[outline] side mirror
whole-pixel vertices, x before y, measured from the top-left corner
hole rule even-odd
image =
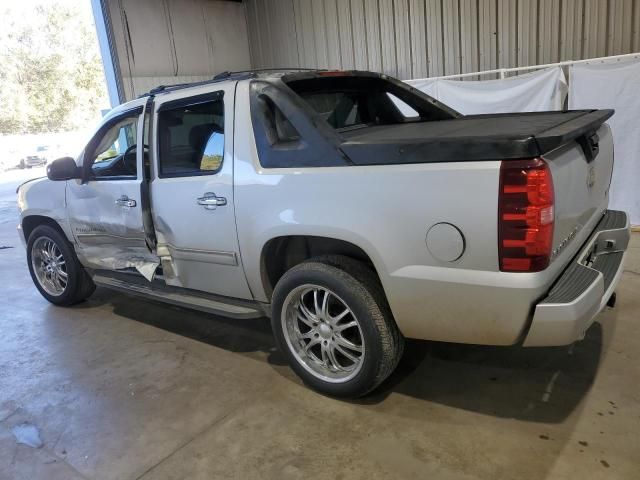
[[[76,164],[74,159],[70,157],[63,157],[54,161],[47,166],[47,177],[53,181],[60,181],[80,178],[80,169]]]

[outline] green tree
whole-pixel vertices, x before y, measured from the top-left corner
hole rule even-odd
[[[79,4],[68,1],[51,2],[41,1],[31,2],[31,15],[25,15],[24,5],[8,6],[2,14],[4,26],[0,31],[0,134],[57,132],[85,127],[99,116],[99,109],[108,106],[103,70],[96,39],[95,29],[88,12],[81,9]]]

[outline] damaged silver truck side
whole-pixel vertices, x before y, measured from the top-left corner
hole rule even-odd
[[[613,162],[613,139],[606,121],[614,112],[595,110],[464,116],[398,80],[371,72],[320,71],[230,72],[198,84],[160,87],[109,112],[79,157],[58,159],[47,167],[48,178],[29,182],[19,187],[20,233],[26,245],[28,266],[37,289],[55,305],[71,305],[89,297],[98,285],[160,301],[239,319],[269,316],[278,347],[304,382],[325,394],[349,397],[365,395],[392,373],[402,354],[404,338],[491,345],[555,346],[580,340],[598,314],[612,299],[621,276],[629,235],[627,214],[607,209]]]

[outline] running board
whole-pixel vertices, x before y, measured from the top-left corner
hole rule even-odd
[[[225,297],[211,296],[199,292],[194,294],[174,287],[160,285],[156,282],[147,285],[132,281],[127,281],[99,274],[93,274],[93,280],[97,285],[125,293],[143,297],[149,299],[158,300],[165,303],[227,317],[241,319],[247,319],[264,317],[267,313],[258,302],[254,302],[231,299]]]

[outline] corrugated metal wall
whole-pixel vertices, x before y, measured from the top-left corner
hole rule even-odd
[[[299,67],[380,70],[403,79],[428,77],[620,54],[640,51],[640,0],[247,0],[240,2],[209,0],[100,0],[106,3],[122,89],[128,100],[158,84],[204,80],[221,71],[271,67]]]
[[[122,85],[126,99],[130,99],[158,85],[198,81],[208,79],[217,73],[227,70],[239,70],[251,68],[246,27],[246,16],[243,4],[237,2],[209,0],[106,0]]]
[[[256,68],[281,67],[308,67],[350,69],[365,69],[385,72],[403,79],[417,78],[548,63],[636,52],[640,50],[640,0],[245,0],[252,66]]]

